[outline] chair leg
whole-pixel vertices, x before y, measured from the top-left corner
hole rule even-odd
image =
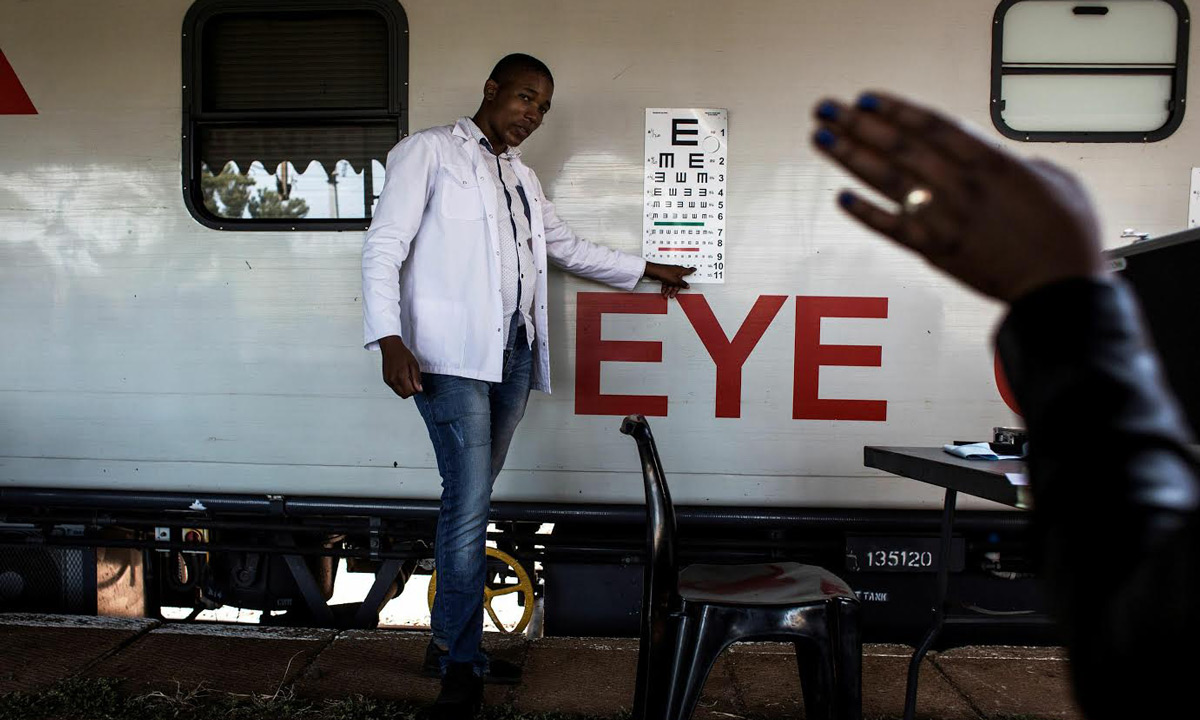
[[[822,633],[794,642],[805,707],[805,716],[807,720],[835,720],[836,700],[832,692],[836,675],[833,649],[827,633]]]
[[[839,601],[835,603],[837,612],[835,633],[832,638],[835,652],[837,696],[835,700],[836,713],[839,720],[861,720],[862,713],[861,704],[862,645],[859,620],[860,606],[857,602]]]
[[[691,622],[689,618],[672,614],[651,632],[648,638],[643,638],[640,644],[637,683],[632,716],[633,720],[667,720],[672,692],[680,666],[679,653],[689,634]]]
[[[674,680],[672,684],[666,720],[690,720],[715,661],[728,644],[724,623],[710,621],[708,609],[697,618],[688,618],[689,632],[682,633]]]

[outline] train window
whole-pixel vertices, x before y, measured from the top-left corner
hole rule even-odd
[[[405,13],[397,0],[298,0],[268,5],[250,0],[195,0],[183,24],[183,186],[185,202],[196,220],[209,227],[227,230],[270,229],[345,230],[366,228],[383,182],[387,151],[406,134],[408,29]]]
[[[996,9],[993,26],[991,102],[992,121],[1004,136],[1024,141],[1115,142],[1153,142],[1167,137],[1178,128],[1184,115],[1189,19],[1184,0],[1110,0],[1102,3],[1083,0],[1004,0]]]

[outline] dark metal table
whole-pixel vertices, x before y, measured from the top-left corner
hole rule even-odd
[[[1025,464],[1018,460],[987,461],[962,459],[945,452],[942,448],[916,447],[884,447],[866,446],[864,450],[864,465],[894,474],[944,488],[945,492],[936,575],[936,592],[932,624],[910,661],[906,688],[904,720],[912,720],[914,716],[920,663],[947,622],[945,615],[952,533],[957,496],[960,492],[1024,510],[1031,509],[1030,487],[1023,485],[1014,485],[1009,478],[1010,474],[1025,474]]]

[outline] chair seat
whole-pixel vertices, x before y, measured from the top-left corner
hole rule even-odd
[[[737,565],[694,564],[679,572],[679,594],[685,601],[740,605],[794,605],[823,602],[838,598],[857,599],[852,590],[837,576],[821,567],[789,562]]]

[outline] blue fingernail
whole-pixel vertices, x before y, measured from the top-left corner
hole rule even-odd
[[[825,148],[832,148],[836,142],[836,135],[828,129],[822,128],[815,134],[814,139],[817,144]]]
[[[852,193],[848,191],[843,191],[838,194],[837,200],[838,204],[845,208],[849,208],[854,204],[856,199]]]
[[[838,116],[838,109],[836,105],[829,101],[824,101],[819,106],[816,114],[818,118],[825,120],[836,120]]]
[[[865,93],[858,98],[857,105],[858,108],[865,111],[873,111],[879,108],[880,104],[880,101],[878,97],[869,93]]]

